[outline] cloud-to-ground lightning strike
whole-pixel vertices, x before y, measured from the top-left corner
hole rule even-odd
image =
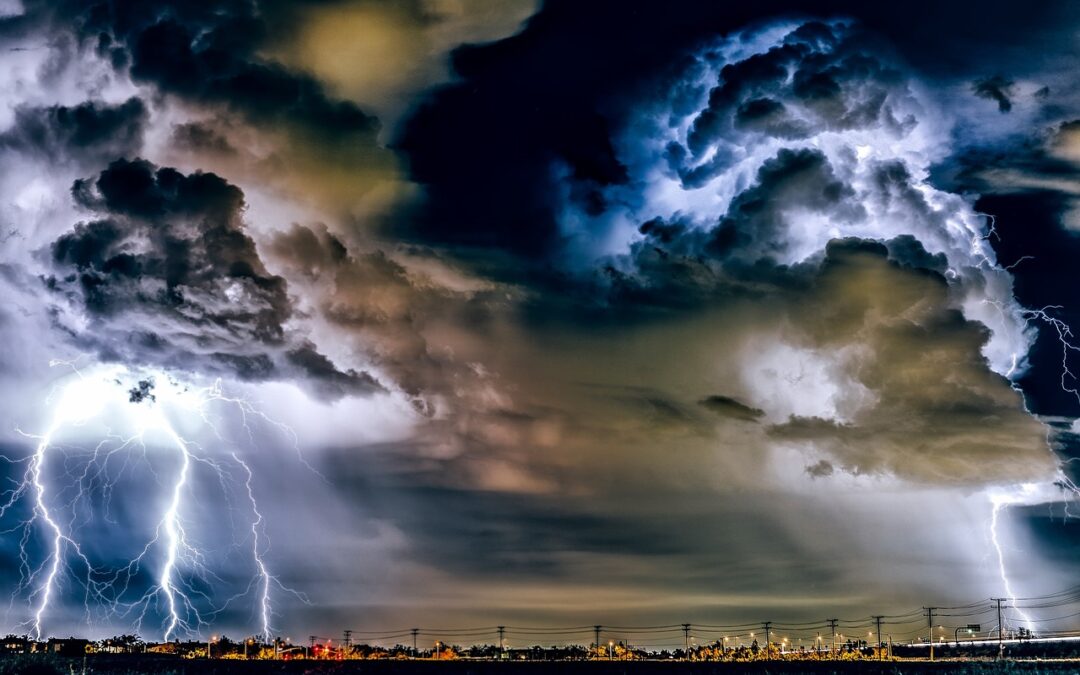
[[[181,460],[181,468],[177,476],[169,506],[163,518],[167,544],[167,558],[160,577],[159,586],[167,601],[169,618],[164,634],[164,640],[169,640],[181,624],[177,606],[177,591],[174,586],[173,577],[177,563],[177,555],[182,546],[187,547],[186,538],[179,515],[183,492],[190,470],[191,456],[184,441],[172,431],[171,426],[167,426],[174,441],[180,450]],[[185,596],[184,603],[189,604]]]
[[[1033,630],[1034,625],[1030,616],[1025,613],[1022,608],[1017,607],[1017,596],[1012,587],[1005,563],[1004,549],[1000,540],[998,531],[999,515],[1004,508],[1013,503],[1022,503],[1019,498],[1001,495],[997,495],[990,498],[993,506],[992,511],[990,529],[991,541],[996,553],[997,568],[1006,597],[1020,617],[1026,629]],[[998,630],[1003,631],[1006,626],[999,626]]]
[[[37,587],[31,589],[29,600],[32,606],[37,602],[31,617],[26,623],[37,640],[41,638],[43,618],[58,582],[57,578],[64,566],[64,551],[68,547],[86,567],[88,584],[94,569],[76,541],[64,532],[48,505],[45,469],[46,456],[55,435],[63,425],[78,424],[97,412],[93,399],[84,399],[78,389],[82,382],[76,382],[62,396],[47,430],[39,437],[21,481],[8,493],[8,498],[0,508],[0,518],[27,494],[32,502],[30,519],[22,524],[23,534],[20,544],[20,565],[21,579],[14,593],[34,586],[35,579],[41,580]],[[32,566],[26,548],[34,523],[42,522],[48,554],[36,568]]]
[[[54,427],[41,440],[37,447],[29,468],[30,479],[34,493],[34,509],[35,518],[39,518],[45,523],[46,529],[51,540],[50,551],[46,560],[47,570],[41,585],[37,592],[40,597],[40,602],[33,616],[33,633],[36,639],[40,639],[42,634],[42,616],[48,607],[61,563],[62,549],[65,543],[69,543],[77,549],[77,545],[61,531],[59,524],[54,520],[48,508],[46,498],[46,489],[42,474],[45,456]]]
[[[1039,486],[1025,484],[1008,491],[995,490],[991,494],[990,541],[994,550],[997,570],[1005,595],[1026,630],[1034,631],[1035,624],[1032,618],[1020,607],[1007,568],[1004,549],[999,530],[1001,513],[1010,506],[1049,503],[1060,500],[1062,490],[1074,499],[1080,496],[1080,488],[1061,471],[1057,480],[1052,486]],[[1072,343],[1073,333],[1071,328],[1066,322],[1052,315],[1053,310],[1060,310],[1061,306],[1047,306],[1039,309],[1020,308],[1018,312],[1021,319],[1028,323],[1038,321],[1049,325],[1054,329],[1061,347],[1061,365],[1060,382],[1062,390],[1074,396],[1080,403],[1080,389],[1068,382],[1077,380],[1068,363],[1069,352],[1080,352],[1080,347]],[[980,249],[981,242],[994,238],[1000,239],[996,226],[995,218],[989,214],[976,214],[985,217],[988,224],[985,234],[972,239],[972,250],[983,258],[983,263],[993,267],[998,265],[992,258]],[[1013,353],[1009,369],[1004,376],[1011,381],[1017,372],[1020,355]],[[1003,270],[1010,271],[1024,260],[1033,260],[1034,256],[1023,255]],[[1013,381],[1012,388],[1024,399],[1024,392]],[[1009,311],[1000,304],[987,300],[1002,312]],[[1051,447],[1051,433],[1047,432],[1047,448]],[[999,626],[998,630],[1004,630],[1006,626]]]
[[[1026,484],[1007,493],[997,491],[991,495],[992,510],[990,522],[990,539],[995,552],[998,572],[1005,594],[1024,627],[1029,631],[1035,632],[1035,621],[1020,607],[1007,570],[1004,548],[1000,538],[999,529],[1000,514],[1010,506],[1052,503],[1061,499],[1061,492],[1067,493],[1067,498],[1075,499],[1080,497],[1080,488],[1062,471],[1053,485],[1038,486]],[[1068,341],[1072,334],[1067,324],[1047,314],[1047,307],[1040,310],[1024,310],[1023,315],[1029,319],[1035,318],[1051,324],[1057,331],[1063,350],[1061,382],[1064,391],[1077,395],[1076,387],[1069,387],[1066,383],[1066,377],[1073,377],[1067,363],[1068,352],[1078,349]],[[1047,435],[1047,444],[1050,448],[1050,431]],[[1066,515],[1068,516],[1068,502],[1066,501]],[[1005,626],[999,626],[999,630],[1004,630]]]
[[[272,577],[268,571],[263,556],[263,552],[260,542],[260,534],[263,522],[263,516],[258,507],[257,501],[254,495],[252,483],[253,473],[250,468],[237,454],[233,453],[233,458],[243,469],[245,473],[244,483],[246,488],[251,509],[255,517],[251,522],[252,544],[252,554],[259,572],[258,582],[259,588],[259,605],[261,624],[261,636],[263,640],[269,641],[271,637],[270,617],[271,613],[270,602],[270,589]]]
[[[191,414],[211,429],[212,436],[224,446],[228,441],[211,419],[206,407],[216,401],[239,410],[240,422],[252,441],[255,437],[247,418],[253,414],[273,422],[243,399],[223,396],[219,382],[205,389],[186,388],[160,375],[167,384],[160,388],[155,377],[137,377],[121,368],[107,368],[87,375],[68,363],[74,372],[55,400],[53,414],[46,431],[39,436],[24,435],[36,441],[32,456],[8,462],[26,464],[20,480],[2,496],[0,518],[26,501],[29,514],[15,529],[22,529],[20,556],[22,580],[12,597],[12,608],[18,595],[28,590],[30,617],[22,623],[37,640],[46,634],[50,605],[76,561],[85,574],[76,580],[85,588],[87,621],[97,603],[106,615],[129,618],[138,631],[154,612],[162,614],[161,631],[164,640],[199,634],[218,613],[256,588],[256,608],[261,639],[271,640],[274,588],[307,599],[280,583],[269,570],[264,557],[269,546],[263,515],[257,502],[252,469],[235,450],[226,455],[244,472],[241,481],[233,481],[223,462],[205,453],[197,443],[184,437],[170,420],[169,413]],[[113,488],[107,461],[121,450],[144,460],[163,491],[164,510],[152,533],[137,555],[118,567],[96,566],[78,539],[77,505],[84,500],[89,505],[96,482],[107,505]],[[199,585],[216,577],[184,525],[198,465],[209,468],[223,488],[242,482],[249,520],[250,551],[255,573],[246,590],[217,606]],[[58,435],[94,421],[103,424],[108,414],[135,428],[130,438],[108,432],[105,439],[95,445],[81,474],[49,475],[49,451],[58,447]],[[150,444],[173,448],[177,463],[171,478],[163,482],[147,457]],[[160,558],[154,584],[133,600],[127,597],[137,575]],[[33,562],[32,543],[36,535],[45,542],[40,562]],[[61,505],[53,504],[68,489],[76,496]],[[67,523],[57,510],[71,509],[73,513]],[[162,439],[147,440],[151,434],[161,435]]]

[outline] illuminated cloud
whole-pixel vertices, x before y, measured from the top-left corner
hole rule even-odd
[[[219,592],[243,591],[254,571],[230,549],[237,532],[218,525],[246,474],[221,453],[235,448],[253,471],[275,575],[313,600],[278,597],[280,629],[330,634],[361,619],[378,627],[406,621],[591,623],[602,606],[627,623],[740,618],[751,605],[815,619],[827,609],[860,615],[944,597],[966,602],[1001,590],[991,543],[1026,533],[1021,508],[1060,509],[1060,457],[1076,456],[1077,399],[1061,388],[1061,343],[1023,307],[1080,306],[1067,277],[1079,252],[1069,231],[1076,199],[1074,68],[1045,73],[1024,54],[1036,40],[1060,48],[1076,11],[991,2],[974,14],[965,3],[812,3],[626,3],[438,2],[29,2],[0,19],[7,68],[0,78],[0,199],[0,273],[6,450],[23,457],[28,440],[9,430],[45,426],[55,358],[78,367],[127,364],[118,411],[151,374],[162,392],[204,386],[249,400],[259,415],[179,418],[209,456],[231,468],[224,481],[197,471],[189,516],[208,541]],[[106,566],[154,526],[144,512],[159,497],[153,480],[112,497],[121,529],[91,520],[87,537]],[[110,424],[126,419],[122,411],[65,435],[55,471]],[[257,622],[246,595],[217,616],[222,629],[241,634]],[[1069,575],[1034,554],[1019,585],[1026,591]],[[82,631],[79,599],[57,601],[50,625]],[[18,572],[18,552],[1,546],[0,569]],[[103,613],[108,628],[127,629],[130,617]],[[963,579],[926,572],[964,568]]]
[[[837,406],[839,414],[831,418],[792,415],[769,428],[772,438],[816,448],[830,458],[835,467],[857,474],[884,472],[919,482],[985,484],[1044,481],[1056,475],[1059,463],[1046,446],[1046,427],[1027,412],[1021,397],[1004,377],[991,371],[981,351],[989,337],[987,328],[950,306],[947,282],[942,275],[889,262],[886,246],[846,240],[830,243],[818,280],[792,316],[789,340],[832,363],[832,376],[848,384],[841,389],[849,399]],[[942,364],[948,364],[949,377],[941,378]]]
[[[383,388],[369,374],[338,369],[305,338],[292,334],[287,324],[294,314],[285,279],[268,273],[243,225],[244,194],[219,176],[209,173],[184,174],[169,167],[159,168],[144,160],[116,160],[93,179],[76,181],[71,191],[76,201],[95,216],[59,237],[49,249],[56,271],[45,280],[49,289],[68,304],[70,315],[58,314],[60,326],[83,348],[94,347],[100,359],[138,366],[149,365],[200,374],[227,374],[247,381],[300,377],[320,395],[334,397],[379,391]]]
[[[339,2],[279,8],[289,29],[271,40],[270,54],[283,63],[315,75],[339,96],[373,106],[382,121],[393,125],[412,105],[414,97],[426,89],[451,79],[450,52],[462,44],[487,42],[515,33],[539,5],[535,0],[433,0],[421,3],[375,2],[368,0],[346,0]]]
[[[1012,282],[987,243],[989,223],[962,197],[938,191],[926,182],[929,162],[939,153],[933,140],[940,131],[902,73],[868,52],[858,30],[844,23],[810,23],[764,33],[749,33],[712,45],[689,71],[699,84],[694,95],[684,89],[647,112],[621,148],[635,168],[628,187],[610,187],[604,201],[619,206],[596,214],[572,202],[564,222],[570,247],[593,247],[593,259],[609,261],[604,274],[614,307],[652,306],[684,312],[752,300],[773,306],[778,318],[750,325],[762,338],[739,354],[750,404],[771,420],[770,439],[831,456],[837,466],[858,474],[884,473],[921,482],[996,483],[1024,473],[1029,480],[1053,478],[1057,465],[1045,446],[1045,427],[1031,417],[1007,379],[1028,352],[1032,336],[1012,296]],[[949,363],[955,379],[940,383],[936,363]],[[742,60],[724,59],[728,53],[744,53]]]

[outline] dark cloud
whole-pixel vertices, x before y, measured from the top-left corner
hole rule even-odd
[[[851,17],[866,30],[840,59],[799,60],[837,39],[831,30],[815,23],[802,30],[789,45],[741,72],[729,71],[732,91],[718,90],[713,113],[699,120],[702,142],[724,124],[785,137],[800,136],[804,123],[790,105],[835,125],[854,124],[883,111],[880,95],[890,87],[881,77],[895,74],[865,52],[880,52],[893,44],[903,59],[928,72],[971,80],[973,70],[1023,60],[1030,52],[1025,46],[1038,35],[1058,45],[1070,44],[1066,26],[1075,25],[1076,8],[1055,2],[1028,9],[1003,0],[983,4],[977,13],[962,1],[870,4],[845,0],[771,0],[740,5],[683,0],[665,4],[639,3],[631,12],[615,0],[583,4],[565,0],[553,0],[517,35],[494,43],[461,47],[452,60],[461,81],[433,92],[409,121],[398,144],[408,157],[411,176],[425,187],[426,201],[415,221],[398,221],[395,233],[430,242],[494,249],[521,256],[504,264],[499,272],[520,277],[524,266],[546,259],[562,245],[558,210],[550,198],[567,190],[564,176],[589,176],[569,187],[585,211],[597,212],[611,205],[598,188],[625,183],[626,157],[620,157],[612,140],[639,106],[643,92],[677,88],[693,101],[701,84],[681,76],[690,56],[720,36],[756,23],[794,16]],[[728,159],[722,148],[700,171],[716,172]],[[776,75],[788,64],[798,76],[790,82]],[[700,179],[688,170],[687,181]],[[740,96],[727,101],[736,87]]]
[[[943,253],[931,254],[927,252],[923,244],[912,235],[904,234],[885,242],[888,250],[889,259],[904,267],[927,270],[944,275],[948,268],[948,259]]]
[[[816,478],[821,477],[827,477],[833,475],[835,470],[832,464],[826,460],[819,460],[819,461],[806,467],[806,473],[811,476]]]
[[[122,103],[114,105],[96,101],[87,101],[74,106],[20,107],[15,110],[15,120],[11,127],[0,136],[0,146],[43,157],[55,162],[76,160],[87,166],[102,164],[117,157],[136,153],[141,146],[149,115],[146,105],[139,97],[133,97]]]
[[[172,142],[179,149],[201,154],[215,154],[230,155],[237,151],[228,140],[224,134],[206,124],[197,122],[190,122],[175,125],[172,134]]]
[[[972,90],[975,95],[996,102],[1001,113],[1009,113],[1012,109],[1012,99],[1014,95],[1014,82],[1001,75],[997,75],[975,81],[972,85]]]
[[[898,125],[906,122],[895,118],[888,106],[889,97],[905,94],[904,79],[897,70],[884,66],[877,57],[868,55],[846,26],[808,23],[790,33],[783,43],[764,52],[723,66],[719,72],[719,81],[709,90],[707,106],[694,116],[685,147],[678,146],[668,151],[685,187],[698,187],[730,167],[738,157],[736,132],[753,133],[787,139],[805,138],[822,131],[861,128],[882,122]]]
[[[104,360],[213,373],[222,372],[248,379],[301,378],[327,396],[368,393],[381,388],[368,374],[336,368],[309,343],[292,334],[286,324],[294,314],[284,278],[268,273],[243,225],[244,196],[240,190],[212,172],[187,174],[141,160],[117,160],[94,178],[76,181],[72,189],[76,202],[97,215],[59,237],[49,249],[57,273],[47,278],[47,286],[79,313],[84,313],[88,324],[79,328],[73,316],[64,321],[84,345],[93,345]]]
[[[478,572],[497,578],[567,578],[571,573],[565,559],[569,555],[613,553],[655,555],[671,552],[670,537],[642,537],[640,527],[627,529],[625,519],[592,515],[566,506],[551,498],[452,488],[427,484],[427,478],[421,474],[407,481],[389,479],[391,484],[397,483],[398,495],[386,494],[385,486],[376,489],[386,499],[409,504],[395,514],[385,513],[386,505],[375,506],[376,512],[400,522],[424,551],[420,557],[450,572],[470,576]],[[474,542],[482,542],[488,554],[478,561],[475,554]]]
[[[306,342],[300,346],[285,353],[286,362],[311,380],[317,388],[318,393],[324,397],[334,399],[356,394],[362,394],[382,390],[381,386],[376,379],[366,372],[358,372],[352,369],[340,370],[325,356],[318,352],[313,344]]]
[[[866,215],[861,206],[854,199],[854,190],[836,178],[826,157],[820,151],[782,149],[772,158],[766,161],[758,172],[756,185],[742,192],[733,200],[727,213],[710,234],[709,249],[720,257],[735,256],[751,261],[780,257],[788,243],[785,231],[786,219],[782,213],[793,208],[829,215],[835,221],[852,221]]]
[[[711,395],[699,401],[699,405],[712,412],[721,416],[749,422],[757,421],[766,414],[763,410],[749,406],[732,397],[720,395]]]
[[[452,289],[422,270],[410,270],[390,252],[380,250],[352,251],[324,226],[294,226],[270,240],[267,251],[295,282],[305,290],[319,312],[330,324],[347,333],[358,351],[387,371],[422,413],[432,414],[431,399],[449,395],[477,377],[471,366],[454,356],[455,348],[446,345],[448,325],[464,324],[482,336],[494,320],[495,310],[507,302],[489,283],[473,289]],[[430,260],[437,273],[440,269],[437,260]]]
[[[607,306],[616,311],[637,313],[662,312],[678,309],[691,309],[714,303],[723,298],[729,298],[753,292],[736,277],[726,274],[717,262],[702,254],[706,243],[701,233],[690,231],[676,223],[663,226],[671,232],[683,232],[687,235],[671,242],[679,248],[673,251],[667,247],[656,245],[647,240],[632,247],[632,269],[622,269],[609,265],[603,269],[599,282],[602,286]],[[775,266],[768,265],[764,273],[772,279],[785,275],[776,271]]]
[[[799,547],[780,522],[762,516],[758,497],[741,494],[736,500],[709,493],[679,496],[676,511],[682,527],[671,528],[671,511],[657,506],[674,496],[659,486],[632,495],[633,506],[614,504],[597,495],[584,496],[519,494],[446,485],[439,467],[419,467],[416,462],[383,450],[372,453],[370,464],[361,472],[346,454],[333,458],[334,472],[371,514],[390,520],[414,537],[416,560],[453,575],[467,585],[478,578],[495,583],[541,581],[551,593],[562,593],[563,583],[601,584],[594,576],[600,568],[605,578],[616,576],[619,584],[631,584],[636,588],[652,588],[700,593],[701,587],[745,590],[749,586],[765,588],[791,573],[801,577],[800,567],[819,567],[795,553]],[[711,505],[723,499],[725,517],[716,517]],[[656,584],[660,568],[680,571]],[[739,524],[750,518],[758,525],[750,531]],[[487,552],[480,561],[475,554],[477,544]],[[709,543],[718,541],[726,542],[719,550]],[[828,579],[834,571],[817,568]],[[477,595],[471,603],[488,601]],[[740,554],[727,556],[734,548]]]
[[[129,390],[129,402],[134,403],[140,403],[147,400],[152,402],[156,400],[156,396],[153,392],[156,384],[152,378],[137,381],[137,385]]]
[[[733,119],[733,128],[745,131],[756,131],[772,136],[790,138],[802,138],[810,134],[808,127],[802,121],[792,117],[783,103],[771,98],[764,97],[752,99],[740,104],[736,109]]]
[[[719,299],[773,292],[803,285],[812,267],[780,264],[793,240],[786,234],[794,217],[790,213],[823,215],[835,223],[852,222],[867,216],[852,187],[837,178],[828,159],[819,150],[780,150],[757,170],[756,180],[733,199],[727,212],[709,230],[677,220],[652,219],[638,228],[644,239],[631,245],[630,268],[607,268],[605,277],[610,298],[619,304],[690,307],[716,303]]]
[[[283,260],[302,278],[307,278],[316,281],[332,278],[338,267],[347,264],[349,260],[349,252],[340,239],[323,226],[312,228],[294,224],[289,230],[276,236],[270,244],[270,251]]]
[[[131,74],[135,80],[153,83],[163,91],[204,103],[224,106],[240,112],[257,123],[298,124],[304,129],[341,141],[358,140],[364,144],[372,144],[378,128],[377,120],[363,112],[353,103],[331,99],[314,79],[290,72],[277,64],[253,62],[253,45],[235,37],[240,33],[258,32],[253,17],[232,16],[210,25],[187,25],[175,19],[167,18],[141,29],[133,38],[131,49]]]
[[[108,0],[94,3],[75,3],[55,9],[55,20],[66,26],[76,26],[80,37],[118,69],[127,69],[136,82],[152,84],[161,92],[201,104],[229,109],[260,125],[288,125],[315,137],[363,147],[372,145],[379,123],[355,104],[331,97],[315,79],[259,57],[268,37],[268,22],[279,16],[278,3],[257,3],[234,0],[217,0],[193,6],[185,2],[141,3],[124,0]]]

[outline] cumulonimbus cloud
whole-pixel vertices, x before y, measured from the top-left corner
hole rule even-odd
[[[299,336],[287,325],[294,314],[285,279],[267,271],[243,225],[244,193],[213,173],[186,174],[169,167],[158,167],[144,160],[116,160],[92,179],[76,181],[72,189],[75,200],[94,216],[53,241],[49,253],[56,272],[45,279],[58,301],[57,320],[82,347],[92,346],[102,360],[208,374],[226,374],[253,381],[297,377],[323,396],[336,397],[380,391],[383,387],[368,373],[339,369],[308,340]]]
[[[1006,377],[1020,370],[1033,338],[1012,295],[1012,281],[986,242],[990,224],[963,197],[937,190],[928,183],[928,166],[940,154],[944,128],[934,122],[932,108],[902,70],[877,54],[856,25],[837,21],[794,24],[725,38],[703,50],[678,78],[669,95],[646,109],[623,138],[620,158],[633,169],[628,185],[607,188],[602,212],[575,201],[572,187],[562,221],[571,260],[593,260],[612,307],[712,308],[749,300],[774,307],[777,319],[760,323],[762,352],[743,351],[746,388],[739,401],[768,419],[771,442],[804,449],[810,458],[824,456],[853,473],[882,473],[918,481],[976,483],[1053,476],[1056,464],[1045,444],[1045,428],[1028,414]],[[761,373],[784,368],[764,347],[772,340],[821,365],[813,367],[837,401],[824,407],[804,406],[792,397],[819,397],[824,389],[770,389]],[[950,364],[955,377],[941,383],[928,359]]]

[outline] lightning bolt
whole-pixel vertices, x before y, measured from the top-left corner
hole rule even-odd
[[[20,542],[20,581],[15,593],[32,585],[36,579],[42,580],[30,594],[31,605],[36,600],[37,604],[29,623],[31,632],[36,640],[42,637],[42,622],[53,595],[62,566],[64,550],[70,546],[75,555],[86,567],[88,581],[93,573],[93,568],[77,542],[65,533],[49,508],[46,482],[44,475],[47,452],[54,436],[63,425],[71,423],[79,423],[94,412],[92,403],[86,407],[72,405],[74,399],[66,392],[46,432],[40,436],[21,481],[9,494],[8,498],[0,508],[0,519],[28,492],[32,495],[32,517],[22,525],[23,536]],[[40,521],[45,526],[48,554],[37,568],[31,568],[26,548],[34,525]],[[36,437],[18,431],[29,439]]]
[[[1026,629],[1034,631],[1034,623],[1031,617],[1020,607],[1006,566],[1004,549],[999,531],[1001,513],[1011,505],[1053,502],[1060,499],[1060,494],[1051,495],[1039,490],[1037,485],[1026,484],[1007,492],[991,492],[990,540],[996,555],[998,573],[1006,596]],[[1074,342],[1074,335],[1070,325],[1053,314],[1063,308],[1058,305],[1049,305],[1038,309],[1022,308],[1011,308],[1012,312],[1027,324],[1037,321],[1052,327],[1061,346],[1061,362],[1060,385],[1063,391],[1072,395],[1080,402],[1080,389],[1075,385],[1076,377],[1069,366],[1069,354],[1080,350]],[[998,266],[990,255],[982,251],[982,244],[992,238],[1000,240],[993,215],[975,214],[985,217],[987,225],[985,233],[972,239],[972,251],[981,257],[985,265]],[[1014,353],[1005,377],[1010,380],[1012,388],[1020,394],[1026,411],[1032,415],[1023,392],[1013,379],[1019,371],[1020,354]],[[1074,499],[1080,496],[1080,489],[1064,472],[1060,472],[1054,486],[1067,493]],[[1002,270],[1010,272],[1018,265],[1027,260],[1034,260],[1034,256],[1024,255]],[[1004,314],[1008,311],[1002,304],[991,300],[985,300]],[[1047,448],[1052,447],[1049,428],[1047,434]],[[1067,500],[1064,514],[1069,515]],[[1004,630],[1004,626],[999,626],[999,630]]]
[[[1004,508],[1013,503],[1017,503],[1015,497],[1012,498],[998,495],[991,498],[993,506],[990,529],[992,544],[996,552],[998,571],[1006,596],[1015,610],[1020,616],[1026,629],[1033,630],[1033,620],[1018,606],[1017,597],[1012,588],[1011,582],[1007,572],[1003,547],[1000,540],[998,531],[999,515]],[[999,626],[999,631],[1004,631],[1005,626]]]
[[[50,513],[46,499],[46,488],[42,478],[42,472],[45,456],[54,427],[39,443],[29,467],[30,479],[34,489],[34,517],[42,519],[51,535],[51,549],[47,559],[47,571],[38,593],[40,601],[33,618],[33,636],[40,641],[42,617],[49,605],[60,566],[63,546],[66,542],[75,545],[70,538],[66,537]]]
[[[167,430],[180,450],[181,460],[181,467],[173,487],[172,499],[162,520],[165,529],[167,557],[159,579],[159,586],[167,601],[169,615],[168,624],[164,632],[164,639],[168,641],[180,625],[184,625],[179,615],[177,604],[177,595],[181,596],[186,606],[191,606],[190,600],[181,592],[177,591],[173,578],[177,563],[178,553],[182,548],[187,548],[187,538],[179,516],[184,488],[187,482],[191,463],[191,455],[185,442],[175,432],[170,425],[166,425]]]
[[[255,517],[251,522],[252,544],[252,554],[258,570],[259,580],[259,605],[261,621],[261,638],[269,642],[271,635],[270,618],[271,614],[270,597],[270,588],[273,578],[269,573],[263,558],[263,552],[260,545],[260,532],[263,521],[263,517],[258,507],[252,486],[253,474],[248,464],[243,461],[237,454],[233,452],[233,459],[245,470],[245,485],[251,509]]]
[[[70,366],[75,378],[61,390],[48,428],[40,437],[18,432],[36,441],[33,453],[25,460],[2,459],[12,464],[26,463],[21,480],[0,495],[0,520],[25,501],[30,514],[8,533],[21,529],[20,562],[21,579],[12,596],[12,603],[26,590],[31,614],[24,624],[35,639],[42,639],[49,612],[74,565],[86,571],[78,580],[85,589],[84,602],[89,623],[94,603],[101,606],[107,617],[129,618],[138,631],[153,612],[161,614],[163,640],[201,633],[222,610],[254,591],[261,638],[271,640],[273,609],[271,603],[275,590],[283,590],[308,603],[304,595],[283,585],[270,571],[265,558],[271,544],[265,532],[265,518],[256,498],[253,470],[237,451],[228,453],[244,475],[235,481],[227,468],[178,431],[166,411],[193,413],[222,445],[230,442],[209,411],[212,404],[229,407],[253,443],[255,435],[251,420],[265,421],[284,433],[299,454],[296,436],[288,426],[272,420],[244,399],[225,396],[219,381],[204,389],[185,387],[165,378],[169,386],[157,390],[154,377],[140,379],[123,408],[124,420],[135,423],[136,433],[128,439],[110,432],[94,448],[80,475],[66,474],[70,484],[48,474],[48,457],[61,430],[95,420],[103,422],[103,412],[123,389],[122,381],[137,375],[117,367],[86,375],[70,361],[50,364]],[[89,494],[98,488],[108,510],[114,486],[108,462],[115,454],[140,448],[142,457],[163,490],[164,508],[151,536],[132,559],[115,569],[97,569],[74,535],[78,528],[79,505],[85,500],[88,513],[94,511]],[[248,526],[255,573],[247,589],[216,607],[205,587],[217,579],[184,525],[198,465],[215,474],[227,497],[230,483],[242,484],[250,518]],[[160,434],[174,451],[177,465],[164,482],[148,458],[148,433]],[[155,584],[132,601],[129,590],[144,568],[156,563]],[[40,531],[45,551],[36,564],[29,544]],[[57,501],[72,513],[69,522],[57,516]],[[129,468],[128,451],[120,473]],[[69,501],[63,502],[64,493],[75,493]]]
[[[1053,311],[1063,309],[1058,305],[1049,305],[1039,309],[1021,309],[1021,316],[1029,322],[1037,320],[1049,325],[1055,330],[1061,347],[1061,371],[1060,380],[1063,391],[1073,395],[1080,403],[1080,392],[1074,384],[1069,384],[1067,380],[1076,381],[1076,377],[1070,368],[1068,362],[1069,353],[1080,352],[1080,348],[1072,342],[1074,337],[1071,327],[1066,323],[1053,315]]]

